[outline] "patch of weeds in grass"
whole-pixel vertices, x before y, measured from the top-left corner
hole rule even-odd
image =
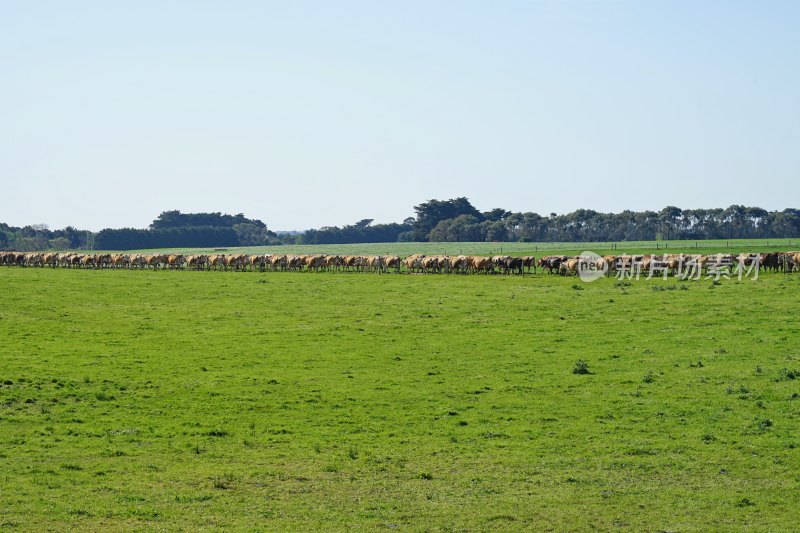
[[[213,496],[205,494],[193,495],[183,495],[175,494],[174,501],[178,503],[198,503],[208,501],[214,498]]]
[[[421,472],[418,476],[419,479],[426,480],[431,480],[433,479],[433,475],[429,472]]]
[[[487,521],[488,522],[501,521],[505,521],[512,522],[517,520],[518,519],[514,516],[510,515],[494,515],[496,516],[489,517]]]
[[[129,516],[142,520],[155,520],[161,518],[161,513],[154,509],[140,508],[134,508],[129,511]]]
[[[671,285],[655,285],[651,287],[652,292],[667,291],[672,291],[680,289],[685,290],[688,288],[684,286],[678,286],[673,284]]]
[[[794,369],[790,370],[786,368],[784,368],[779,371],[778,376],[775,380],[776,382],[787,381],[791,381],[800,378],[800,370]]]
[[[354,460],[358,459],[359,455],[359,454],[356,448],[351,447],[348,451],[348,457],[353,460]]]
[[[214,476],[212,479],[212,487],[215,489],[226,490],[231,488],[235,480],[235,478],[231,473],[227,473],[220,476]]]
[[[580,359],[575,362],[572,372],[573,374],[584,375],[592,374],[589,368],[589,364],[585,361]]]
[[[736,506],[741,508],[746,507],[754,506],[756,505],[754,501],[747,497],[743,497],[735,503]]]
[[[652,383],[655,381],[656,377],[654,373],[650,371],[648,371],[642,378],[642,382],[645,383]]]
[[[765,431],[769,428],[773,426],[773,421],[768,418],[764,418],[762,419],[757,420],[757,426],[760,431]]]

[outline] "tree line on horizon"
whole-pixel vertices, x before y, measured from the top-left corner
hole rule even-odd
[[[565,214],[514,213],[501,208],[480,212],[464,197],[447,200],[430,200],[414,207],[415,216],[398,223],[373,224],[373,219],[364,219],[344,227],[327,226],[298,233],[276,234],[260,220],[247,218],[242,214],[163,212],[145,229],[127,228],[115,229],[107,228],[95,233],[70,226],[60,230],[50,230],[44,225],[13,227],[0,222],[0,248],[24,251],[55,249],[123,250],[177,247],[225,247],[288,244],[336,244],[390,242],[521,242],[602,242],[768,238],[800,238],[800,210],[793,208],[775,211],[737,205],[725,208],[683,210],[672,205],[658,211],[607,213],[581,209]]]

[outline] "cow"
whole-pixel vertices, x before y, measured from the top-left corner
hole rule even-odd
[[[399,256],[389,256],[385,258],[387,270],[392,268],[397,273],[399,273],[401,269],[402,261]]]
[[[770,252],[766,253],[761,253],[759,259],[759,268],[765,270],[771,270],[775,271],[782,270],[783,266],[782,258],[780,253],[776,252]]]
[[[97,266],[96,256],[92,254],[85,254],[81,259],[81,266],[84,268],[96,268]]]
[[[302,270],[303,265],[304,261],[303,257],[295,255],[287,256],[286,268],[291,271],[295,271]]]
[[[287,255],[279,255],[275,254],[277,255],[273,255],[270,262],[271,267],[272,271],[285,270],[287,265]]]
[[[384,272],[386,267],[385,260],[384,256],[371,256],[367,258],[367,260],[369,269],[373,272],[380,274]]]
[[[550,274],[559,272],[561,264],[569,258],[566,256],[546,256],[539,259],[537,265],[542,268],[542,272],[546,268]]]
[[[307,269],[309,272],[312,271],[318,272],[325,269],[327,264],[326,256],[322,255],[313,255],[308,258],[307,263]]]
[[[115,254],[111,256],[112,266],[115,268],[129,268],[131,263],[131,257],[126,254]]]
[[[111,254],[101,254],[97,256],[96,262],[99,268],[110,268],[113,264],[113,262]]]
[[[189,269],[198,270],[204,270],[208,267],[209,263],[209,256],[205,255],[191,255],[186,258],[185,264]]]
[[[162,254],[152,254],[145,257],[146,266],[157,270],[162,266],[166,265],[167,261],[167,256]]]
[[[58,253],[49,253],[43,255],[43,263],[45,266],[49,266],[53,268],[57,267],[58,261]]]
[[[408,273],[422,272],[424,269],[424,263],[425,255],[415,254],[407,257],[404,261],[404,265]]]
[[[458,255],[451,263],[451,267],[450,271],[457,273],[468,273],[470,270],[470,260],[468,256]]]
[[[471,271],[475,273],[480,272],[487,274],[491,273],[494,268],[494,264],[492,258],[488,257],[478,256],[469,256],[470,263],[470,267]]]
[[[325,257],[325,271],[340,271],[343,264],[343,257],[336,255],[329,255]]]
[[[169,269],[179,269],[183,268],[185,261],[185,256],[178,254],[168,255],[166,263]]]
[[[531,269],[533,269],[533,273],[536,274],[536,258],[533,256],[524,256],[522,259],[523,263],[523,267],[526,268],[528,273],[531,273]]]
[[[793,272],[800,269],[800,252],[789,252],[784,255],[784,259],[785,269],[788,272]]]
[[[565,276],[570,275],[574,275],[578,274],[579,265],[581,260],[580,257],[571,257],[563,261],[559,265],[559,274]]]
[[[249,262],[251,267],[251,271],[255,271],[257,267],[259,271],[262,272],[266,269],[266,256],[260,255],[251,255],[249,258]]]
[[[439,258],[435,256],[427,256],[422,259],[423,272],[431,272],[435,273],[439,271]]]
[[[516,257],[506,256],[498,265],[502,270],[504,274],[513,274],[524,275],[524,259],[520,257]]]
[[[244,270],[245,264],[244,259],[244,255],[240,254],[233,254],[225,257],[225,269],[231,269],[235,271]]]

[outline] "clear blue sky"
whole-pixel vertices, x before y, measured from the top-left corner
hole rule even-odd
[[[477,208],[561,213],[583,208],[607,211],[728,206],[735,203],[776,209],[800,205],[800,2],[670,1],[571,2],[453,1],[427,2],[63,1],[11,0],[0,3],[0,221],[16,225],[46,223],[52,228],[144,227],[163,210],[240,212],[265,221],[274,230],[349,224],[365,217],[388,223],[413,215],[412,205],[434,198],[469,197]]]

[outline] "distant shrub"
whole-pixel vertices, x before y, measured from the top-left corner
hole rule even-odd
[[[589,366],[587,362],[579,358],[575,363],[571,373],[581,375],[591,374],[591,371],[589,370]]]
[[[645,383],[653,383],[655,380],[655,376],[652,372],[648,371],[642,378],[642,382]]]
[[[213,488],[218,489],[222,489],[224,490],[230,488],[233,483],[235,479],[232,474],[226,474],[222,476],[214,476],[212,479],[212,484]]]
[[[764,431],[768,428],[773,426],[773,421],[768,418],[764,418],[766,419],[762,419],[757,422],[757,426],[759,430]]]

